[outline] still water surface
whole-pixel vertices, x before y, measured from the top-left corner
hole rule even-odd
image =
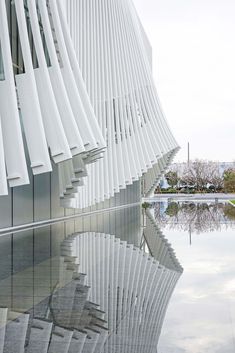
[[[223,204],[194,204],[187,203],[181,204],[174,203],[170,204],[156,204],[154,208],[155,217],[175,250],[185,272],[180,278],[170,302],[163,326],[158,349],[158,353],[235,353],[235,347],[235,218],[235,207]]]
[[[155,203],[145,212],[140,206],[83,217],[73,220],[7,235],[0,237],[0,352],[7,353],[155,353],[234,353],[235,321],[235,266],[234,262],[235,244],[235,209],[225,204],[173,203]]]

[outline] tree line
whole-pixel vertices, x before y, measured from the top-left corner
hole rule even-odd
[[[190,230],[193,233],[201,234],[202,233],[221,229],[222,225],[228,228],[233,228],[234,230],[235,224],[234,222],[235,218],[235,208],[229,204],[215,203],[208,204],[204,203],[186,203],[172,202],[168,204],[165,212],[162,212],[161,204],[159,203],[154,204],[154,215],[157,222],[161,228],[167,227],[171,229],[176,229],[186,231]]]
[[[184,166],[175,164],[166,172],[165,177],[170,188],[167,190],[173,192],[177,190],[179,191],[204,192],[227,192],[231,193],[235,192],[235,168],[231,168],[227,169],[222,173],[218,163],[211,161],[206,161],[197,159]]]

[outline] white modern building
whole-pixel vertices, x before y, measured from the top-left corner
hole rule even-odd
[[[11,197],[12,202],[17,204],[17,199],[24,197],[33,204],[36,200],[37,191],[45,196],[45,203],[48,195],[60,197],[61,205],[83,209],[109,200],[138,181],[143,177],[142,190],[146,196],[152,192],[155,184],[172,159],[178,148],[169,128],[161,108],[151,74],[151,48],[132,3],[128,0],[104,1],[99,2],[74,0],[24,0],[8,1],[0,0],[0,18],[0,135],[0,194],[6,196],[0,198],[0,202],[6,204]],[[53,218],[54,214],[48,214],[46,218]],[[58,188],[57,196],[52,188]]]
[[[15,353],[47,352],[51,353],[151,352],[155,350],[168,301],[182,269],[164,242],[159,243],[163,264],[155,256],[138,248],[140,237],[141,195],[149,196],[176,153],[178,146],[165,119],[151,74],[151,47],[131,0],[0,0],[0,237],[1,264],[0,279],[4,289],[0,297],[0,351]],[[66,310],[60,315],[60,306],[66,296],[70,298],[74,292],[75,306],[66,306]],[[39,315],[46,297],[50,299],[47,304],[54,316],[48,321],[48,311],[43,318]],[[118,216],[103,214],[104,210],[116,208]],[[146,241],[154,240],[154,229],[150,233],[145,230]],[[81,320],[79,326],[73,313],[78,310]],[[63,326],[61,319],[75,327]],[[86,254],[93,255],[88,262]]]

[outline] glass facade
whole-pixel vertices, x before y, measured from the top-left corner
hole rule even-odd
[[[169,245],[157,227],[151,229],[153,220],[149,214],[142,211],[139,205],[123,210],[97,213],[79,217],[71,221],[60,222],[43,227],[29,229],[11,234],[2,235],[0,239],[1,262],[0,281],[0,296],[1,344],[5,351],[16,352],[96,352],[115,352],[119,349],[124,352],[140,350],[140,352],[155,351],[168,303],[182,269]],[[155,242],[153,249],[150,240],[151,236]]]
[[[141,196],[150,192],[178,148],[161,111],[151,77],[151,49],[134,10],[126,1],[96,3],[70,0],[63,2],[52,0],[2,0],[0,6],[0,180],[0,242],[0,353],[108,353],[155,352],[167,306],[182,269],[170,245],[158,228],[150,213],[142,211]]]

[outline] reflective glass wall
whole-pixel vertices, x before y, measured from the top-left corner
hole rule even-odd
[[[151,351],[155,352],[167,306],[182,269],[170,245],[158,228],[150,213],[144,213],[139,205],[119,210],[79,216],[74,219],[38,228],[34,228],[0,236],[1,265],[0,270],[0,307],[1,333],[0,344],[4,351],[17,352],[118,352],[142,352]]]

